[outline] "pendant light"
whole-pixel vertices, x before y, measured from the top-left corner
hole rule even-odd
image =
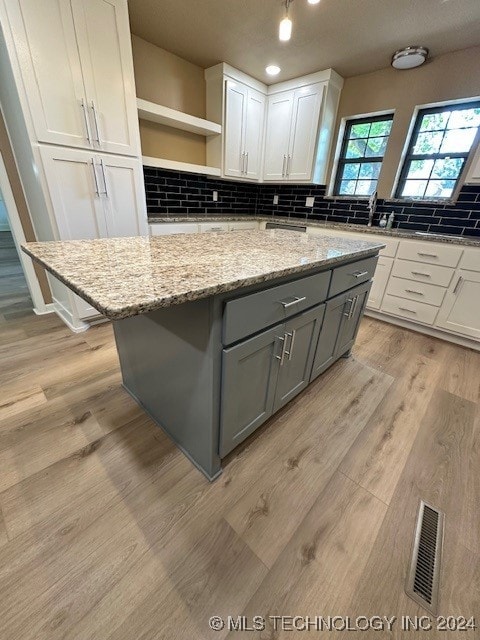
[[[289,41],[291,37],[292,31],[292,22],[289,16],[289,9],[290,3],[294,0],[285,0],[285,17],[281,21],[279,27],[279,39],[282,41]]]

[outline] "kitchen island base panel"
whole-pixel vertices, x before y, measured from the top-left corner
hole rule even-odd
[[[167,308],[113,322],[124,387],[157,424],[163,429],[196,466],[211,480],[215,479],[222,470],[218,453],[221,374],[221,313],[219,308],[215,314],[216,298],[208,298]]]

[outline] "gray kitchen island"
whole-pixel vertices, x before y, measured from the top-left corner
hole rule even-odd
[[[220,474],[222,459],[339,358],[350,353],[369,293],[381,243],[330,237],[310,236],[278,229],[255,231],[34,243],[25,244],[22,249],[46,269],[113,322],[124,387],[211,481]]]

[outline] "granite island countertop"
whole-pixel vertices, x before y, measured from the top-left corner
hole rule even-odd
[[[100,239],[71,241],[26,243],[22,249],[77,294],[109,319],[120,319],[140,314],[283,277],[301,273],[308,270],[370,255],[384,247],[380,239],[376,242],[340,237],[322,237],[275,229],[265,231],[255,230],[218,233]]]
[[[354,233],[362,233],[381,236],[451,244],[466,246],[480,247],[480,237],[468,236],[461,236],[420,232],[413,231],[401,228],[386,229],[375,226],[369,227],[365,225],[309,219],[262,215],[253,215],[240,214],[236,215],[222,214],[206,214],[202,216],[150,216],[148,220],[149,224],[178,223],[221,222],[236,222],[261,221],[302,227],[309,226],[329,230]]]

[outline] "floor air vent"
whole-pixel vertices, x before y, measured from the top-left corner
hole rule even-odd
[[[434,615],[437,611],[440,570],[444,525],[444,514],[440,511],[422,501],[420,503],[416,526],[412,558],[406,588],[406,594]]]

